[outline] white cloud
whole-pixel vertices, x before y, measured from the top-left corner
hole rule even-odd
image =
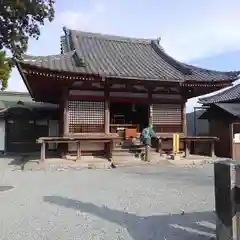
[[[208,10],[206,10],[194,18],[186,18],[184,22],[179,21],[177,25],[173,26],[170,24],[163,28],[163,44],[168,52],[183,61],[189,61],[201,58],[209,57],[229,51],[240,50],[240,33],[239,29],[240,19],[240,3],[236,3],[236,1],[230,2],[219,1],[217,5],[210,5]]]
[[[101,19],[106,9],[105,5],[101,3],[96,3],[90,10],[86,11],[69,11],[71,10],[61,12],[57,20],[60,25],[63,25],[71,29],[80,29],[84,30],[89,29],[93,29],[95,25],[96,29],[98,26],[97,22],[100,17]]]
[[[152,10],[148,4],[144,17],[140,14],[146,6],[140,2],[133,13],[131,8],[131,4],[127,5],[125,1],[115,0],[110,3],[106,0],[102,0],[102,2],[97,2],[88,11],[82,11],[74,10],[61,12],[58,18],[59,25],[65,25],[70,28],[83,30],[117,34],[121,35],[145,37],[162,35],[162,44],[168,53],[173,56],[182,61],[189,61],[219,54],[228,51],[236,50],[240,49],[240,33],[239,29],[240,19],[240,2],[233,0],[231,2],[223,1],[211,0],[211,2],[203,0],[194,4],[189,3],[193,0],[185,0],[185,5],[181,2],[178,3],[174,0],[161,0],[162,9],[159,9],[159,13],[155,12],[150,14]],[[136,0],[133,1],[132,5],[135,5]]]
[[[37,42],[32,40],[29,49],[29,54],[37,55],[42,54],[44,55],[58,53],[60,49],[59,37],[62,32],[62,27],[65,26],[72,29],[130,36],[143,37],[162,37],[162,45],[169,54],[181,61],[186,62],[201,58],[209,57],[229,51],[240,50],[240,33],[239,29],[240,21],[240,2],[237,0],[226,1],[212,0],[203,0],[199,1],[185,0],[184,3],[174,0],[161,0],[161,9],[153,4],[145,4],[136,0],[129,2],[122,0],[95,0],[95,4],[93,3],[86,11],[77,6],[73,6],[67,10],[58,13],[54,22],[43,27],[40,38]],[[9,89],[16,90],[16,80],[12,79],[9,84]],[[14,79],[18,78],[16,74],[13,74]]]
[[[100,21],[97,21],[104,13],[106,9],[104,4],[98,2],[91,7],[88,11],[64,11],[59,14],[52,23],[48,23],[42,27],[41,31],[41,35],[39,40],[30,40],[29,45],[28,54],[33,55],[45,55],[56,54],[60,52],[60,35],[63,34],[62,29],[63,26],[73,29],[77,29],[93,31],[98,31]],[[8,91],[16,91],[27,92],[26,86],[25,86],[17,69],[15,68],[12,73],[8,85]],[[48,37],[51,36],[51,39]]]

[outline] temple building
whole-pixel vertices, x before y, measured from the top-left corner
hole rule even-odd
[[[158,39],[140,39],[107,35],[77,31],[64,28],[64,34],[61,38],[61,53],[48,56],[34,56],[24,55],[22,60],[17,60],[17,67],[28,90],[34,101],[59,104],[61,115],[59,122],[59,137],[74,137],[82,135],[87,136],[112,136],[116,134],[123,138],[138,134],[146,124],[152,123],[156,132],[162,135],[167,135],[178,132],[186,136],[186,102],[190,98],[211,92],[231,85],[233,81],[238,79],[239,72],[222,72],[208,70],[182,63],[174,59],[165,52]],[[104,145],[100,142],[92,142],[81,146],[82,153],[104,152]],[[68,144],[68,151],[75,151],[77,147],[73,144]]]
[[[209,122],[209,134],[213,136],[217,136],[220,140],[216,142],[215,147],[216,155],[220,157],[235,158],[240,158],[240,146],[238,141],[234,142],[234,135],[240,133],[240,84],[237,84],[222,91],[207,97],[200,98],[199,103],[203,104],[203,106],[206,110],[200,117],[200,119],[207,119]]]
[[[40,149],[40,145],[36,143],[36,139],[44,136],[53,135],[56,131],[58,121],[59,117],[58,105],[48,103],[34,102],[28,93],[0,91],[0,153],[23,153],[39,151]],[[50,144],[50,150],[52,147]]]

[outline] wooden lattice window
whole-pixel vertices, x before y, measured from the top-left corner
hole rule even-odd
[[[153,124],[158,125],[162,124],[163,125],[179,125],[183,122],[182,121],[181,104],[153,104],[153,109],[152,118]]]
[[[104,102],[85,101],[71,100],[73,101],[69,101],[68,105],[69,115],[69,132],[72,133],[78,133],[103,132],[104,130]]]

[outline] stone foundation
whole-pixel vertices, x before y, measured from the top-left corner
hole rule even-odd
[[[237,162],[230,160],[223,161],[218,161],[214,163],[215,192],[215,196],[216,216],[217,217],[216,224],[216,240],[226,240],[231,239],[236,240],[240,239],[239,231],[240,227],[240,217],[239,215],[240,211],[239,207],[240,197],[239,193],[240,181],[240,166]]]

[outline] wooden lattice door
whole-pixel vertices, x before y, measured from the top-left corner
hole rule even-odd
[[[153,104],[152,121],[154,127],[156,132],[182,132],[182,115],[181,104]]]
[[[68,108],[69,112],[69,132],[72,133],[91,133],[104,132],[104,102],[90,101],[83,101],[73,100],[69,102]]]

